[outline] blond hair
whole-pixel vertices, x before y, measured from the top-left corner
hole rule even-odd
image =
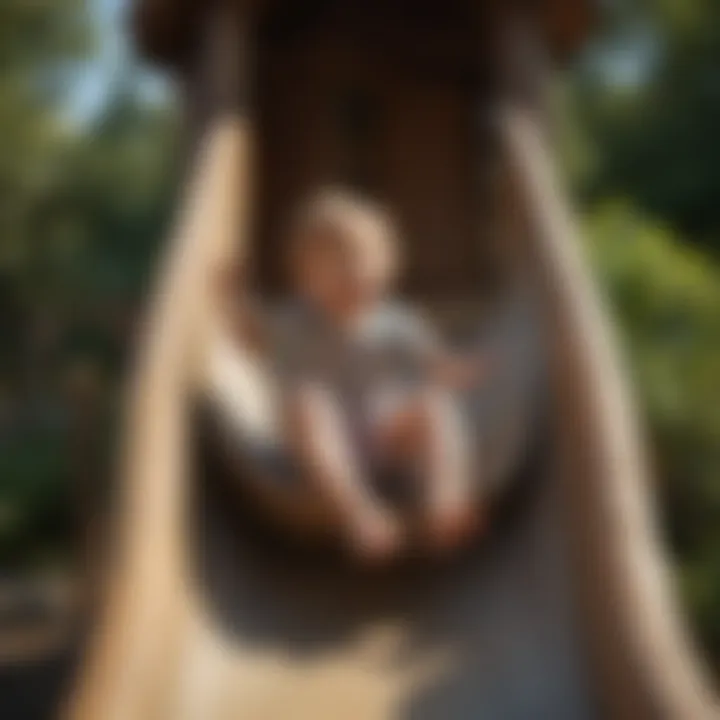
[[[310,238],[329,231],[334,239],[366,257],[370,257],[381,279],[386,282],[391,281],[398,272],[400,262],[397,230],[389,212],[380,205],[355,193],[337,188],[327,188],[318,192],[302,203],[293,217],[290,236],[292,259],[296,259],[305,249]]]

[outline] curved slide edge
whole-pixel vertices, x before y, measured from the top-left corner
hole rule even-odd
[[[518,200],[527,212],[532,242],[527,251],[538,270],[545,309],[552,332],[554,387],[564,462],[564,493],[568,520],[574,540],[575,571],[588,638],[595,655],[609,715],[614,718],[714,718],[714,699],[677,607],[654,518],[642,441],[612,331],[581,250],[572,214],[568,209],[539,123],[531,112],[508,106],[501,115],[502,133]]]
[[[236,23],[219,20],[200,84],[208,94],[209,113],[193,159],[184,198],[149,304],[139,357],[128,390],[119,478],[123,504],[118,513],[117,544],[110,559],[109,584],[75,690],[64,715],[77,720],[136,720],[174,716],[167,703],[184,626],[192,622],[194,602],[187,564],[185,516],[189,467],[190,407],[208,319],[212,315],[210,286],[213,274],[231,248],[237,253],[242,242],[240,220],[249,215],[241,200],[248,197],[249,162],[252,146],[250,119],[236,107],[235,83],[241,81],[226,69],[236,63],[240,49]],[[212,80],[220,74],[225,82],[214,85]]]

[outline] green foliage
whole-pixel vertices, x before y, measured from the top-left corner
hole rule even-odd
[[[576,190],[587,206],[593,256],[624,334],[636,382],[648,422],[668,534],[677,557],[682,582],[699,634],[720,666],[720,394],[720,271],[717,264],[720,251],[720,138],[720,5],[714,0],[655,0],[623,4],[616,26],[583,65],[576,69],[566,91],[564,110],[576,135],[565,162]]]
[[[663,218],[690,239],[720,252],[720,212],[716,197],[720,183],[720,86],[720,4],[711,0],[656,0],[640,22],[634,46],[631,38],[628,51],[632,62],[645,66],[642,82],[625,85],[617,73],[597,72],[580,73],[577,78],[578,110],[597,147],[601,148],[599,167],[586,180],[586,192],[595,199],[620,195],[631,198],[644,209]],[[639,50],[641,36],[645,38],[646,53]]]
[[[40,192],[48,176],[47,164],[62,134],[57,114],[58,104],[64,93],[70,72],[86,55],[90,38],[90,30],[82,0],[4,0],[0,5],[0,263],[21,252],[21,243],[15,239],[15,230],[29,221],[35,195]]]
[[[175,119],[170,109],[149,106],[130,93],[119,94],[90,128],[59,133],[46,143],[40,182],[29,186],[21,180],[22,168],[12,175],[23,215],[7,216],[0,260],[0,294],[5,297],[0,318],[3,342],[0,346],[0,405],[9,422],[5,433],[0,426],[0,453],[5,457],[0,473],[0,561],[21,561],[66,536],[71,505],[66,498],[78,450],[70,447],[82,397],[78,397],[78,375],[82,375],[80,394],[92,392],[96,425],[85,440],[92,443],[114,401],[125,351],[131,339],[134,319],[164,226],[176,184]]]
[[[45,73],[48,69],[48,61],[73,59],[79,53],[88,49],[90,38],[88,23],[88,3],[84,0],[4,0],[0,7],[0,66],[6,69],[10,66],[26,71],[40,68]]]
[[[53,550],[62,552],[71,534],[72,508],[72,479],[70,475],[72,463],[68,455],[66,434],[61,427],[36,422],[31,425],[17,423],[6,438],[0,458],[0,477],[4,478],[0,500],[0,565],[10,567],[27,558],[31,551],[36,558],[39,551],[45,554],[55,544],[50,541],[59,541]]]
[[[115,91],[98,118],[84,127],[68,120],[65,106],[71,82],[76,82],[80,63],[91,61],[92,31],[88,0],[2,0],[0,12],[0,564],[23,562],[53,546],[66,547],[78,475],[78,456],[89,459],[114,402],[123,355],[131,337],[132,322],[157,246],[175,183],[175,117],[170,107],[150,104],[134,89],[135,77],[113,78]],[[85,423],[85,447],[78,448],[77,424]]]
[[[720,653],[720,453],[720,268],[702,254],[684,244],[666,228],[650,221],[624,205],[609,205],[593,212],[588,224],[592,256],[614,307],[625,337],[642,402],[651,430],[670,538],[677,553],[686,595],[701,635],[717,659]]]

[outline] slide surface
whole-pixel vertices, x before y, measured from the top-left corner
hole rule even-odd
[[[226,651],[219,662],[217,691],[212,693],[219,718],[410,718],[419,720],[470,719],[525,720],[529,718],[583,719],[595,717],[592,683],[571,597],[566,543],[557,492],[550,469],[552,452],[541,447],[520,479],[523,495],[489,537],[457,558],[444,561],[409,563],[383,571],[358,568],[259,540],[251,532],[239,530],[221,503],[210,500],[199,525],[200,549],[199,562],[207,615]]]
[[[519,507],[487,542],[449,562],[400,568],[377,575],[319,562],[257,541],[228,511],[227,503],[205,504],[194,491],[208,480],[192,452],[199,369],[214,309],[208,279],[242,232],[233,222],[243,201],[251,138],[243,118],[219,116],[205,132],[177,233],[168,250],[148,313],[147,332],[130,392],[122,470],[124,505],[120,508],[118,553],[103,606],[68,713],[75,720],[266,720],[417,718],[507,720],[587,720],[601,716],[617,720],[700,720],[716,717],[714,701],[676,608],[647,496],[647,478],[627,391],[613,351],[613,341],[577,245],[575,230],[535,117],[518,108],[507,108],[502,120],[504,146],[532,232],[523,249],[537,284],[549,356],[550,438],[529,466]]]

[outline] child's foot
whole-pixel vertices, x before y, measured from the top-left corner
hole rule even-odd
[[[401,533],[399,524],[389,512],[382,508],[372,507],[359,513],[350,520],[350,538],[354,552],[362,558],[373,563],[382,562],[392,558],[397,552],[401,544]]]
[[[444,552],[455,549],[471,537],[479,526],[480,517],[478,511],[470,502],[439,503],[430,508],[427,521],[431,544],[437,551]]]

